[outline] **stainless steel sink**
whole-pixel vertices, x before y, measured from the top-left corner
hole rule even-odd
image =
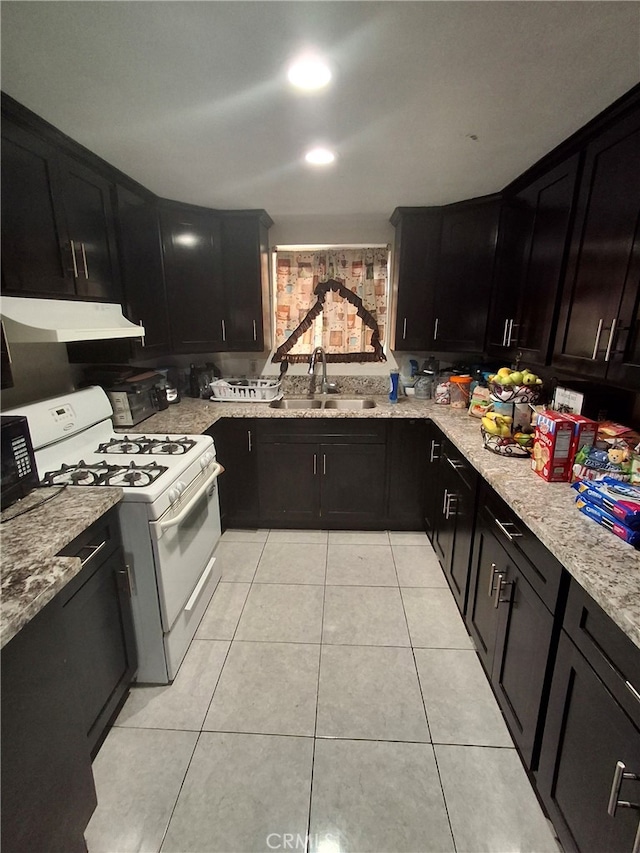
[[[373,408],[377,405],[374,400],[363,398],[348,399],[344,398],[315,399],[305,398],[285,398],[273,402],[269,404],[271,408],[292,410],[301,409],[352,410],[360,410]]]

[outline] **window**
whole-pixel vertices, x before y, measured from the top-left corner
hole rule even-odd
[[[324,348],[329,362],[386,361],[382,348],[387,328],[389,246],[328,246],[288,247],[275,248],[275,361],[286,359],[292,362],[307,361],[317,345]]]

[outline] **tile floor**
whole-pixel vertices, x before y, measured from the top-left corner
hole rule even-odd
[[[90,853],[141,851],[195,853],[294,850],[316,853],[392,853],[425,851],[558,853],[558,845],[532,791],[431,546],[422,533],[227,530],[217,549],[223,576],[173,686],[134,688],[94,763],[99,805],[85,833]]]

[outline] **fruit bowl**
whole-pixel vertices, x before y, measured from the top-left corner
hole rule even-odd
[[[488,387],[493,398],[498,401],[508,403],[535,403],[539,395],[540,385],[504,385],[494,382],[489,382]]]
[[[506,438],[491,434],[481,427],[484,447],[497,455],[513,458],[530,458],[530,447],[523,446],[517,442],[512,438]]]

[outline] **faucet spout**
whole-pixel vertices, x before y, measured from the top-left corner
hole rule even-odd
[[[327,393],[328,386],[327,377],[326,354],[324,349],[320,346],[315,348],[310,357],[308,373],[311,376],[310,391],[312,395],[315,393],[316,387],[315,370],[317,362],[318,356],[321,356],[322,360],[322,379],[321,390],[323,394]]]

